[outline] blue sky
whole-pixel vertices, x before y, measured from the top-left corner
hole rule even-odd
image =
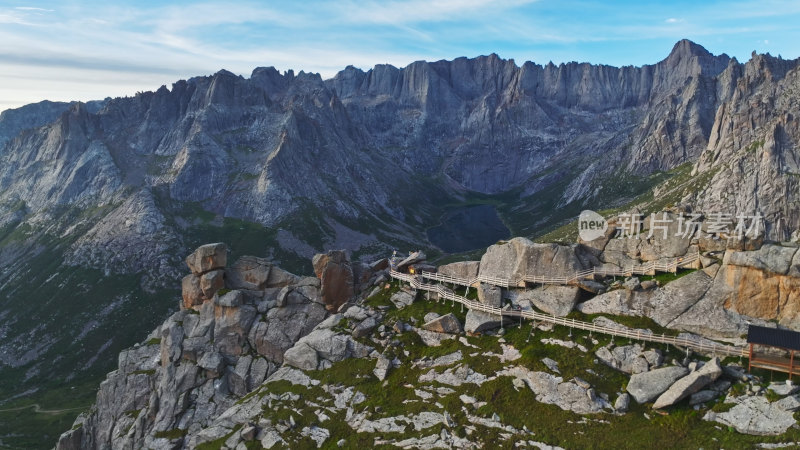
[[[85,100],[130,95],[189,77],[213,73],[222,68],[247,76],[258,66],[319,72],[327,79],[349,64],[366,70],[380,62],[401,66],[417,60],[434,60],[497,53],[502,57],[542,64],[575,61],[608,64],[617,66],[651,64],[665,58],[676,41],[689,38],[715,54],[726,53],[746,62],[753,50],[796,59],[800,54],[800,1],[665,1],[435,0],[383,1],[362,0],[269,2],[161,1],[0,1],[0,110],[42,100]]]

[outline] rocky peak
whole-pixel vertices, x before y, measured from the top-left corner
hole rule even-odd
[[[750,59],[745,65],[745,76],[754,81],[758,80],[763,78],[770,81],[775,81],[783,79],[789,71],[797,67],[800,59],[790,60],[785,60],[779,57],[774,57],[768,53],[763,54],[759,54],[754,51]]]
[[[668,61],[696,58],[708,60],[716,58],[703,47],[688,39],[682,39],[675,44],[669,55],[666,59]],[[723,57],[727,59],[727,55],[720,55]]]
[[[345,69],[339,72],[331,79],[326,82],[327,86],[337,94],[340,98],[348,98],[355,94],[357,90],[361,88],[361,86],[368,74],[361,70],[349,64]]]
[[[282,95],[286,90],[294,78],[294,74],[292,70],[282,74],[271,65],[270,67],[259,67],[254,69],[250,77],[249,82],[263,90],[269,97],[273,101],[279,100]]]

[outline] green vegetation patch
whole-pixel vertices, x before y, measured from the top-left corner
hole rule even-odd
[[[672,281],[676,280],[696,271],[698,269],[693,269],[681,268],[676,271],[676,273],[666,272],[661,272],[654,275],[642,275],[637,277],[642,281],[654,280],[658,282],[660,286],[662,286]]]
[[[155,439],[156,438],[177,439],[184,437],[188,431],[181,429],[176,428],[169,430],[163,431],[159,431],[154,434]]]

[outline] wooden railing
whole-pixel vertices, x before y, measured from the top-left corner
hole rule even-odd
[[[694,253],[683,257],[679,257],[667,263],[653,261],[643,264],[619,268],[595,267],[577,272],[571,275],[556,276],[528,275],[520,279],[511,279],[481,275],[470,279],[457,277],[430,272],[420,271],[419,275],[426,279],[438,281],[463,286],[472,286],[480,282],[502,287],[523,286],[527,283],[540,284],[559,284],[563,285],[572,283],[585,279],[590,279],[596,276],[629,276],[635,274],[649,274],[657,272],[675,272],[679,268],[692,264],[699,259],[699,253]]]
[[[470,309],[500,316],[514,317],[536,321],[548,322],[557,325],[636,340],[666,344],[691,349],[702,353],[726,356],[742,356],[746,357],[750,354],[745,347],[740,347],[715,343],[709,343],[699,340],[656,334],[642,330],[637,330],[600,326],[593,323],[560,317],[533,311],[524,311],[494,307],[460,296],[441,284],[429,284],[420,280],[424,277],[401,273],[393,270],[389,272],[392,278],[406,282],[416,289],[436,293],[441,298],[462,304]]]

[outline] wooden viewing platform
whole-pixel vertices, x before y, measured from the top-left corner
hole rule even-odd
[[[800,373],[800,361],[795,357],[795,353],[800,349],[800,333],[789,330],[750,325],[748,329],[747,341],[749,345],[749,370],[753,367],[788,373],[790,378],[795,374]],[[770,351],[758,351],[763,348],[769,349]]]

